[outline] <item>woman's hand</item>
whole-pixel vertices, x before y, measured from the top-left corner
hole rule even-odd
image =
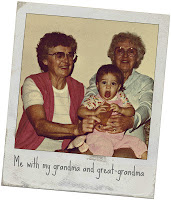
[[[134,118],[133,117],[129,117],[121,115],[112,115],[109,119],[107,123],[107,125],[108,126],[104,127],[109,133],[114,134],[126,131],[128,129],[133,128],[134,120]]]
[[[78,124],[75,130],[74,131],[74,135],[78,136],[79,135],[83,135],[88,132],[89,133],[93,132],[94,127],[97,122],[100,123],[100,119],[95,116],[88,116],[88,117],[84,119],[80,122]]]

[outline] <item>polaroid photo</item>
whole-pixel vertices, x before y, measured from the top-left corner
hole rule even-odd
[[[18,2],[16,18],[16,24],[12,68],[6,137],[2,185],[46,189],[127,196],[149,198],[154,198],[155,183],[159,136],[165,67],[169,25],[169,16],[165,15],[101,9]]]

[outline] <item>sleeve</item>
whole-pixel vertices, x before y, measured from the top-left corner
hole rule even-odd
[[[27,78],[24,82],[22,90],[22,99],[25,111],[29,106],[34,105],[43,105],[44,103],[43,97],[39,89],[31,78]]]
[[[98,107],[100,102],[99,101],[94,95],[91,95],[90,97],[85,100],[82,104],[84,106],[90,110],[95,109]]]
[[[126,96],[124,92],[120,91],[119,93],[119,97],[122,103],[122,107],[126,108],[129,107],[133,107],[129,100]]]
[[[89,86],[86,91],[86,93],[84,97],[83,102],[87,99],[92,95],[94,95],[94,96],[98,94],[98,91],[96,85],[96,74],[94,75],[93,76],[90,80],[89,82]]]
[[[153,79],[149,78],[143,82],[143,86],[139,94],[139,104],[140,104],[138,108],[136,109],[134,119],[134,126],[132,131],[140,126],[150,119],[151,115],[152,106],[153,94],[153,87],[154,83]]]

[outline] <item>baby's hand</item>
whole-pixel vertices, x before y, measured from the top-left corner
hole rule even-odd
[[[110,110],[112,110],[116,112],[120,112],[119,113],[121,112],[121,107],[116,104],[114,104],[114,103],[110,105]]]
[[[106,105],[103,105],[99,106],[99,107],[95,109],[95,112],[94,110],[95,115],[97,115],[103,112],[107,112],[106,111],[107,106]]]

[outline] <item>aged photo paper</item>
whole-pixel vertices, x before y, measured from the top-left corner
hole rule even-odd
[[[138,197],[149,198],[154,198],[155,183],[157,159],[160,130],[161,109],[162,101],[166,55],[169,25],[169,16],[164,15],[100,9],[86,8],[67,6],[18,2],[16,20],[15,36],[12,67],[12,71],[10,91],[5,150],[2,183],[2,185],[35,188],[60,190],[104,194]],[[70,153],[41,151],[14,148],[16,132],[23,112],[23,105],[21,97],[21,88],[26,77],[41,72],[37,61],[36,52],[36,48],[39,41],[44,34],[56,31],[71,35],[76,39],[78,45],[77,52],[78,57],[72,75],[73,78],[83,83],[85,87],[89,87],[89,81],[101,65],[106,64],[110,64],[111,60],[108,58],[107,54],[113,35],[122,32],[128,32],[135,33],[141,37],[146,47],[146,53],[142,62],[137,72],[148,76],[154,80],[154,87],[151,120],[150,125],[148,128],[149,133],[148,142],[148,155],[147,160],[115,157],[96,156]]]

